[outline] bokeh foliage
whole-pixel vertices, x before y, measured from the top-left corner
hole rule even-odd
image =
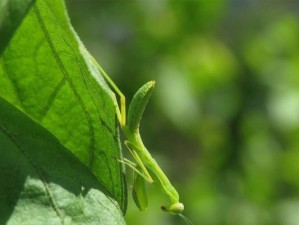
[[[91,1],[67,0],[72,22],[83,41],[127,96],[131,97],[137,88],[148,80],[155,79],[158,85],[147,110],[141,127],[145,142],[166,171],[181,194],[182,201],[186,204],[186,215],[192,219],[195,224],[243,224],[247,225],[264,224],[280,224],[289,225],[298,224],[299,199],[298,195],[299,177],[299,137],[299,92],[298,88],[299,56],[299,38],[298,3],[294,1],[194,1],[190,0],[178,1],[146,1],[138,0],[126,2],[116,0],[112,1]],[[145,224],[182,224],[180,220],[161,213],[158,208],[161,201],[161,195],[150,189],[150,210],[142,215],[134,207],[130,208],[127,219],[130,224],[136,224],[140,221]]]

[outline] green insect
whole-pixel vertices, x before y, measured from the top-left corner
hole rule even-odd
[[[126,138],[125,144],[137,163],[135,163],[125,158],[122,162],[134,170],[133,188],[132,192],[134,201],[139,209],[143,210],[147,208],[147,197],[145,189],[145,180],[150,183],[153,183],[159,187],[170,199],[170,204],[161,206],[162,210],[181,217],[185,220],[188,225],[193,223],[181,213],[184,211],[184,205],[179,200],[179,195],[178,193],[160,167],[144,145],[139,130],[140,122],[146,106],[151,95],[155,85],[155,81],[150,81],[142,86],[135,94],[129,106],[127,118],[126,117],[126,105],[124,96],[115,84],[98,63],[88,52],[84,47],[82,47],[92,61],[98,68],[110,85],[120,97],[120,108],[115,97],[116,114],[121,128]]]

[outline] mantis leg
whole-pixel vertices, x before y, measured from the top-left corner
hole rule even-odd
[[[119,96],[120,98],[120,107],[117,103],[117,101],[114,93],[113,93],[116,103],[116,111],[117,117],[120,123],[121,127],[124,127],[126,123],[126,112],[125,97],[123,94],[112,80],[107,74],[104,70],[97,62],[91,54],[84,48],[82,48],[89,56],[92,61],[98,68],[102,74],[109,84]]]
[[[128,166],[129,167],[135,172],[147,181],[151,183],[153,181],[148,178],[150,177],[148,177],[142,172],[143,171],[137,168],[137,164],[136,164],[133,162],[125,158],[123,159],[125,160],[117,160],[120,162]]]
[[[133,157],[137,163],[139,167],[140,167],[143,174],[146,178],[145,181],[146,179],[149,183],[153,183],[153,179],[152,178],[142,161],[137,153],[133,148],[133,145],[129,143],[131,142],[125,141],[125,143],[128,149]]]
[[[120,106],[118,105],[116,105],[116,111],[119,122],[122,128],[123,127],[124,127],[126,123],[126,104],[125,97],[123,94],[115,84],[112,80],[102,68],[97,62],[96,64],[102,74],[110,85],[119,96],[120,98]],[[96,62],[95,59],[94,61]],[[116,100],[116,97],[115,98]],[[117,103],[117,100],[116,101]]]

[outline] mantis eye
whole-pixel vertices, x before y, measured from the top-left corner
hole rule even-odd
[[[184,205],[182,203],[178,202],[179,203],[175,203],[167,207],[163,206],[161,206],[161,208],[163,211],[172,213],[176,215],[181,214],[184,210]]]

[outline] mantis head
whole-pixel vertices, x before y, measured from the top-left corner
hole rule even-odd
[[[176,215],[181,214],[184,210],[184,205],[182,203],[178,202],[178,203],[171,204],[171,205],[167,207],[165,206],[161,206],[161,208],[163,211],[171,213]]]
[[[187,217],[182,214],[182,213],[184,210],[184,205],[182,203],[178,202],[177,203],[171,204],[171,205],[167,207],[165,206],[161,206],[161,209],[166,212],[172,213],[172,214],[180,216],[186,223],[186,224],[190,225],[194,225],[193,224]]]

